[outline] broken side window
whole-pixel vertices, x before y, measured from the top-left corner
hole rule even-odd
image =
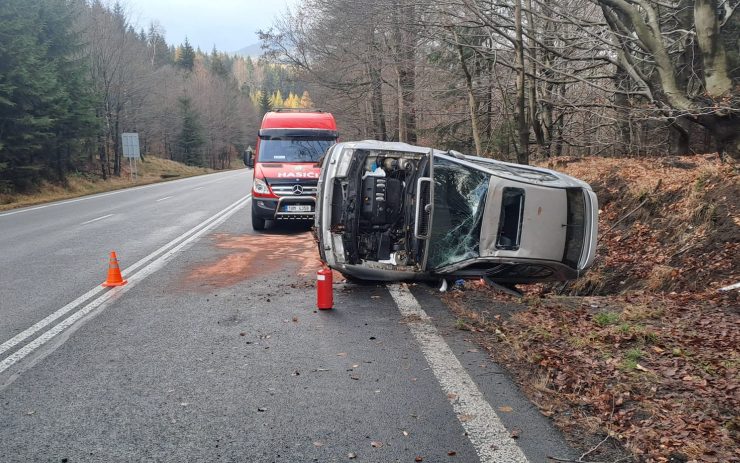
[[[501,211],[498,231],[497,235],[496,248],[506,250],[518,250],[520,245],[521,231],[524,207],[525,193],[523,189],[507,187],[503,189]]]
[[[442,267],[479,256],[480,234],[483,213],[490,179],[490,175],[477,169],[465,166],[449,160],[437,157],[435,161],[433,174],[434,186],[434,204],[428,263],[428,267],[432,269]]]

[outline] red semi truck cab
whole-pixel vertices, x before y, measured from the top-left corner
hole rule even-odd
[[[253,167],[252,208],[252,226],[254,230],[264,230],[267,220],[313,220],[315,209],[317,184],[320,170],[318,162],[328,148],[336,142],[338,136],[336,122],[332,114],[323,111],[286,109],[265,113],[258,135],[256,151],[245,153],[245,165]]]

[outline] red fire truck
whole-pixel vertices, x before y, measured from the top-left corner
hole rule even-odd
[[[259,132],[255,151],[247,150],[244,157],[245,164],[249,167],[253,167],[252,209],[251,216],[253,229],[259,231],[265,229],[266,221],[289,220],[313,220],[315,211],[317,183],[320,170],[317,163],[329,147],[336,142],[338,136],[336,122],[331,113],[314,110],[280,109],[265,114]]]

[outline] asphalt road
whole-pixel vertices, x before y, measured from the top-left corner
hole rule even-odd
[[[335,284],[335,310],[315,311],[316,250],[304,226],[280,227],[259,235],[251,231],[247,196],[251,173],[244,169],[0,214],[0,406],[0,461],[165,461],[308,462],[312,461],[415,462],[545,462],[548,455],[566,458],[578,457],[533,405],[521,397],[504,372],[467,341],[433,291],[425,286]],[[121,288],[97,290],[105,274],[108,251],[116,249],[129,284]]]

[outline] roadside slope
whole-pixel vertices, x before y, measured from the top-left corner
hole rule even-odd
[[[0,211],[78,197],[137,186],[218,172],[212,169],[190,166],[171,160],[150,156],[138,162],[137,177],[136,181],[131,180],[128,164],[122,165],[122,176],[103,180],[97,171],[78,172],[69,175],[65,184],[60,184],[43,181],[36,192],[25,194],[9,194],[0,192]]]
[[[463,290],[447,293],[444,299],[459,317],[458,328],[469,330],[497,361],[507,366],[529,397],[585,450],[597,447],[584,461],[614,461],[613,446],[619,442],[640,462],[740,462],[737,443],[740,438],[740,396],[740,315],[736,291],[717,291],[740,280],[738,257],[740,253],[740,184],[736,167],[711,155],[652,159],[554,158],[548,166],[590,182],[600,201],[600,240],[596,265],[582,279],[566,284],[524,286],[526,296],[520,301],[468,282]]]

